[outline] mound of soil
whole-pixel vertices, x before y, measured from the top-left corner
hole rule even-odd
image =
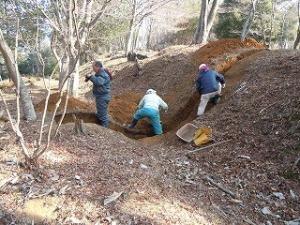
[[[210,42],[206,45],[201,48],[197,51],[195,53],[193,57],[194,60],[197,65],[201,63],[206,63],[211,65],[214,61],[217,58],[222,55],[223,55],[225,60],[234,51],[239,51],[242,49],[264,49],[265,47],[253,39],[247,39],[244,41],[242,41],[238,39],[222,39],[216,41]]]
[[[131,122],[132,118],[133,115],[137,108],[139,102],[142,97],[142,94],[140,94],[132,92],[128,92],[125,94],[118,95],[114,97],[113,97],[111,102],[109,106],[109,110],[111,115],[113,119],[120,123],[125,123],[127,124]]]
[[[169,112],[166,114],[162,114],[162,120],[166,131],[172,130],[178,127],[184,121],[194,119],[196,115],[196,111],[199,99],[199,95],[195,89],[195,77],[199,64],[203,63],[207,63],[213,68],[222,73],[224,73],[234,64],[238,61],[262,50],[264,47],[253,39],[248,39],[243,42],[237,39],[227,39],[213,42],[212,42],[198,49],[193,47],[181,48],[162,55],[153,59],[149,60],[142,65],[141,75],[136,77],[134,72],[131,72],[127,69],[116,73],[116,78],[112,84],[113,93],[116,95],[124,94],[126,96],[127,90],[132,90],[129,92],[143,93],[150,88],[156,89],[158,93],[169,105]],[[226,75],[228,88],[234,86],[242,79],[242,74],[236,74],[228,79]]]
[[[112,83],[112,89],[113,97],[109,107],[110,114],[113,121],[121,126],[123,126],[131,122],[134,113],[138,103],[147,89],[151,88],[156,89],[158,93],[169,105],[169,110],[167,114],[163,113],[161,114],[165,132],[171,131],[182,125],[183,121],[195,119],[199,99],[199,95],[195,89],[195,74],[200,63],[209,63],[211,67],[222,73],[226,72],[234,63],[257,52],[262,50],[263,46],[258,43],[254,40],[248,39],[243,42],[236,39],[227,39],[213,42],[212,42],[198,49],[194,47],[182,47],[151,59],[147,59],[142,67],[141,75],[137,77],[135,71],[131,66],[127,66],[123,70],[115,71],[116,77]],[[78,99],[70,98],[67,112],[94,112],[95,108],[94,103],[85,102]],[[226,78],[228,87],[226,94],[238,83],[242,75],[237,73]],[[151,133],[151,129],[147,120],[144,120],[138,124],[137,128]],[[50,104],[49,111],[53,110],[58,97],[54,94],[50,99]],[[43,107],[44,103],[42,102],[37,105],[38,111]],[[61,105],[60,112],[63,107],[64,104]],[[91,122],[89,118],[87,122]],[[88,96],[92,95],[89,92]]]
[[[233,77],[236,73],[242,73],[245,77],[241,85],[235,88],[235,92],[222,103],[207,113],[203,119],[195,122],[199,126],[208,126],[212,127],[216,141],[232,140],[228,143],[212,148],[210,152],[206,150],[191,154],[189,157],[212,173],[222,177],[224,183],[232,189],[237,190],[245,204],[253,208],[262,208],[266,205],[270,206],[273,212],[278,212],[283,220],[290,220],[294,218],[295,212],[300,210],[299,206],[289,195],[291,190],[299,193],[300,169],[295,163],[299,157],[300,149],[300,100],[299,96],[300,82],[294,82],[300,79],[299,67],[300,55],[298,51],[263,51],[252,57],[240,61],[227,72]],[[274,192],[282,192],[286,197],[285,204],[278,204],[271,200],[262,200],[257,196],[270,196]],[[257,221],[263,221],[264,217],[259,213],[260,219]],[[272,224],[279,224],[276,220],[272,220]]]
[[[110,128],[117,131],[121,132],[130,137],[136,139],[147,136],[152,134],[152,130],[149,122],[145,120],[140,122],[136,127],[136,130],[131,132],[124,127],[131,123],[134,114],[137,108],[139,102],[142,97],[142,94],[131,92],[127,92],[129,93],[119,95],[113,97],[109,105],[109,114],[111,117],[111,121]],[[85,99],[81,99],[73,97],[69,97],[66,114],[64,118],[64,123],[73,123],[74,119],[73,114],[76,115],[76,118],[82,120],[86,123],[98,123],[97,119],[95,115],[95,101],[88,101]],[[47,110],[52,113],[55,110],[56,104],[59,98],[59,93],[55,93],[50,96]],[[66,97],[66,95],[64,94],[60,105],[57,112],[56,121],[58,122],[60,119],[64,109]],[[35,105],[35,109],[39,112],[43,112],[45,104],[45,99]]]
[[[67,108],[67,112],[77,112],[75,111],[82,112],[91,112],[95,111],[95,107],[93,103],[89,102],[73,97],[69,97],[68,102]],[[60,96],[58,92],[50,95],[47,111],[52,112],[54,111],[56,107],[56,103],[58,102]],[[39,112],[43,112],[44,111],[45,103],[45,99],[35,105],[35,109]],[[62,98],[62,100],[57,112],[62,113],[64,109],[66,100],[66,94],[64,94]]]

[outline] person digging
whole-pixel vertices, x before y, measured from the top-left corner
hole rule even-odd
[[[139,103],[138,108],[135,114],[134,115],[132,122],[127,128],[132,129],[137,125],[138,121],[144,118],[148,118],[150,121],[153,129],[153,133],[156,135],[161,135],[163,132],[161,123],[160,118],[160,110],[161,108],[165,110],[166,113],[168,109],[168,104],[164,102],[161,97],[157,95],[156,91],[152,89],[149,89]]]
[[[206,64],[201,64],[199,67],[199,72],[197,76],[196,85],[197,89],[201,95],[201,98],[200,103],[198,109],[197,116],[200,117],[204,114],[206,107],[208,102],[211,102],[216,105],[220,100],[222,88],[225,88],[225,81],[224,76],[215,71],[210,69]]]
[[[94,75],[88,74],[90,75],[86,75],[86,82],[91,81],[93,84],[93,94],[95,98],[97,111],[96,114],[97,119],[100,125],[104,127],[108,127],[109,125],[108,106],[111,99],[110,90],[111,82],[111,78],[109,74],[107,73],[102,64],[100,61],[95,61],[92,65],[93,70],[95,73]]]

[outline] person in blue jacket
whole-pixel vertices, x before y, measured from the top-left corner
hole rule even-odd
[[[93,84],[93,94],[95,98],[96,102],[96,110],[97,108],[96,116],[100,125],[104,127],[108,127],[109,125],[108,106],[111,99],[110,90],[111,83],[111,79],[110,77],[105,70],[101,62],[99,61],[95,61],[92,66],[93,66],[93,71],[96,73],[93,75],[87,75],[86,77],[86,81],[90,80]]]
[[[200,103],[198,109],[197,116],[199,116],[203,115],[208,102],[211,101],[215,104],[219,102],[221,95],[221,91],[225,86],[225,81],[224,76],[215,71],[210,69],[206,64],[201,64],[199,67],[199,71],[198,76],[196,81],[196,85],[197,89],[201,95],[201,98]]]

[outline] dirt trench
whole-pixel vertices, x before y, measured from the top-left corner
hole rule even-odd
[[[195,119],[197,107],[199,103],[199,95],[194,88],[195,76],[198,65],[202,63],[206,63],[219,72],[225,74],[226,84],[226,88],[223,94],[225,99],[240,82],[243,74],[238,71],[230,74],[226,73],[235,63],[264,49],[262,45],[251,39],[244,42],[234,39],[229,39],[212,42],[196,50],[192,50],[188,52],[170,55],[166,54],[149,61],[142,68],[143,72],[140,77],[136,77],[127,72],[120,70],[112,84],[113,90],[113,96],[109,108],[109,112],[111,119],[110,128],[124,134],[129,138],[140,139],[153,136],[150,123],[146,119],[139,122],[135,130],[130,130],[126,128],[131,121],[139,101],[142,97],[148,88],[155,88],[158,92],[169,105],[170,111],[166,114],[161,112],[161,117],[163,124],[164,133],[173,132],[184,123]],[[68,103],[67,112],[63,123],[74,122],[73,115],[87,123],[98,123],[95,114],[95,107],[94,102],[90,102],[85,99],[80,99],[70,98]],[[50,99],[49,111],[53,111],[58,98],[58,94],[53,94]],[[41,111],[44,107],[44,100],[36,105],[37,111]],[[63,102],[56,117],[57,122],[60,118],[64,104],[64,98]],[[208,111],[212,105],[208,105]]]

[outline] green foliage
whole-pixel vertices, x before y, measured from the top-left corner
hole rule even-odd
[[[36,53],[31,53],[31,52],[23,56],[19,56],[18,61],[18,67],[21,74],[27,75],[31,75],[42,76],[42,66],[37,57]],[[41,51],[41,55],[44,61],[45,65],[45,70],[44,72],[46,76],[51,74],[56,64],[56,60],[53,56],[50,47],[46,48]]]
[[[239,12],[235,11],[231,13],[227,13],[221,14],[219,15],[218,20],[214,28],[214,30],[218,38],[236,38],[240,36],[240,30],[241,32],[243,26],[244,20],[242,16]]]
[[[120,38],[124,38],[128,32],[129,22],[128,20],[124,20],[111,17],[106,17],[102,23],[98,23],[94,29],[91,32],[89,36],[88,45],[89,48],[94,50],[95,51],[100,48],[103,49],[108,49],[113,46],[120,46],[119,44]]]

